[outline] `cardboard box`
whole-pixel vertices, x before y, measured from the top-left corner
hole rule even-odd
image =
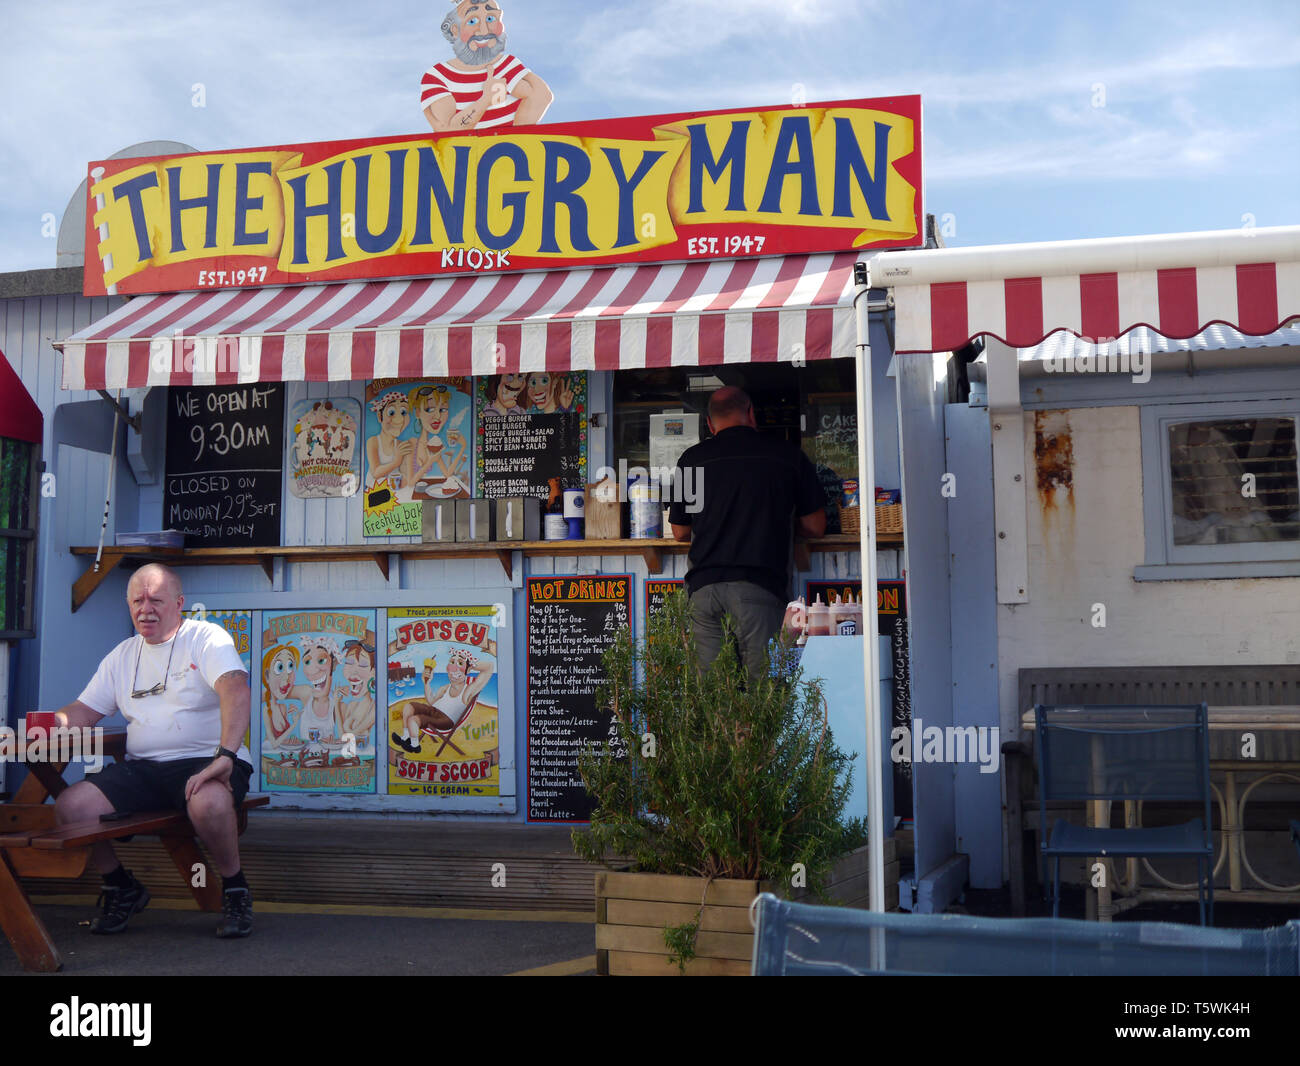
[[[457,499],[455,503],[455,538],[457,542],[487,542],[494,539],[492,524],[493,509],[489,500],[483,499]]]
[[[534,497],[510,497],[496,500],[494,509],[495,517],[494,533],[496,541],[539,541],[541,537],[541,500]]]
[[[623,537],[623,524],[624,508],[618,497],[618,487],[615,479],[607,477],[600,482],[588,485],[586,496],[585,539],[600,540],[617,540]]]

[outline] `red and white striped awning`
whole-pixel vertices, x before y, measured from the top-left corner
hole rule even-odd
[[[1142,324],[1170,338],[1188,338],[1219,322],[1251,336],[1271,333],[1300,313],[1300,225],[1200,233],[885,253],[871,259],[871,284],[894,289],[897,352],[951,351],[986,333],[1018,348],[1034,347],[1055,331],[1065,330],[1093,342],[1114,339]]]
[[[641,265],[506,275],[445,277],[295,287],[191,292],[137,297],[102,320],[62,341],[65,390],[269,381],[315,381],[540,371],[607,370],[829,358],[855,354],[852,253],[698,263]]]

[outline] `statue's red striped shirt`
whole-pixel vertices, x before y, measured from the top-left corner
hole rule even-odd
[[[481,97],[488,77],[488,68],[472,71],[463,71],[440,62],[425,72],[421,82],[421,112],[440,97],[450,95],[455,99],[457,110],[463,110]],[[518,84],[530,71],[514,55],[506,54],[498,59],[492,69],[495,76],[505,81],[507,93],[512,92]],[[476,127],[480,129],[511,124],[521,102],[519,98],[508,95],[504,103],[488,108]]]

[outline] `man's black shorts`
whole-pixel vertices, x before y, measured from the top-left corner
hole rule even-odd
[[[112,762],[97,774],[88,775],[86,779],[103,793],[118,812],[141,812],[164,809],[186,810],[185,788],[189,779],[212,762],[212,756],[167,761],[131,760]],[[236,760],[229,780],[234,808],[238,809],[247,793],[253,767],[241,760]]]

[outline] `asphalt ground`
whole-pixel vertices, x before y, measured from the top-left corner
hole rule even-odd
[[[254,903],[254,931],[247,939],[221,940],[213,935],[218,915],[198,912],[191,901],[152,900],[144,911],[132,917],[127,931],[113,936],[93,936],[84,925],[96,912],[93,897],[73,901],[61,896],[57,904],[34,900],[38,912],[63,959],[63,971],[48,977],[286,976],[555,976],[595,974],[593,915],[581,912],[485,911]],[[24,974],[8,943],[0,938],[0,977]]]

